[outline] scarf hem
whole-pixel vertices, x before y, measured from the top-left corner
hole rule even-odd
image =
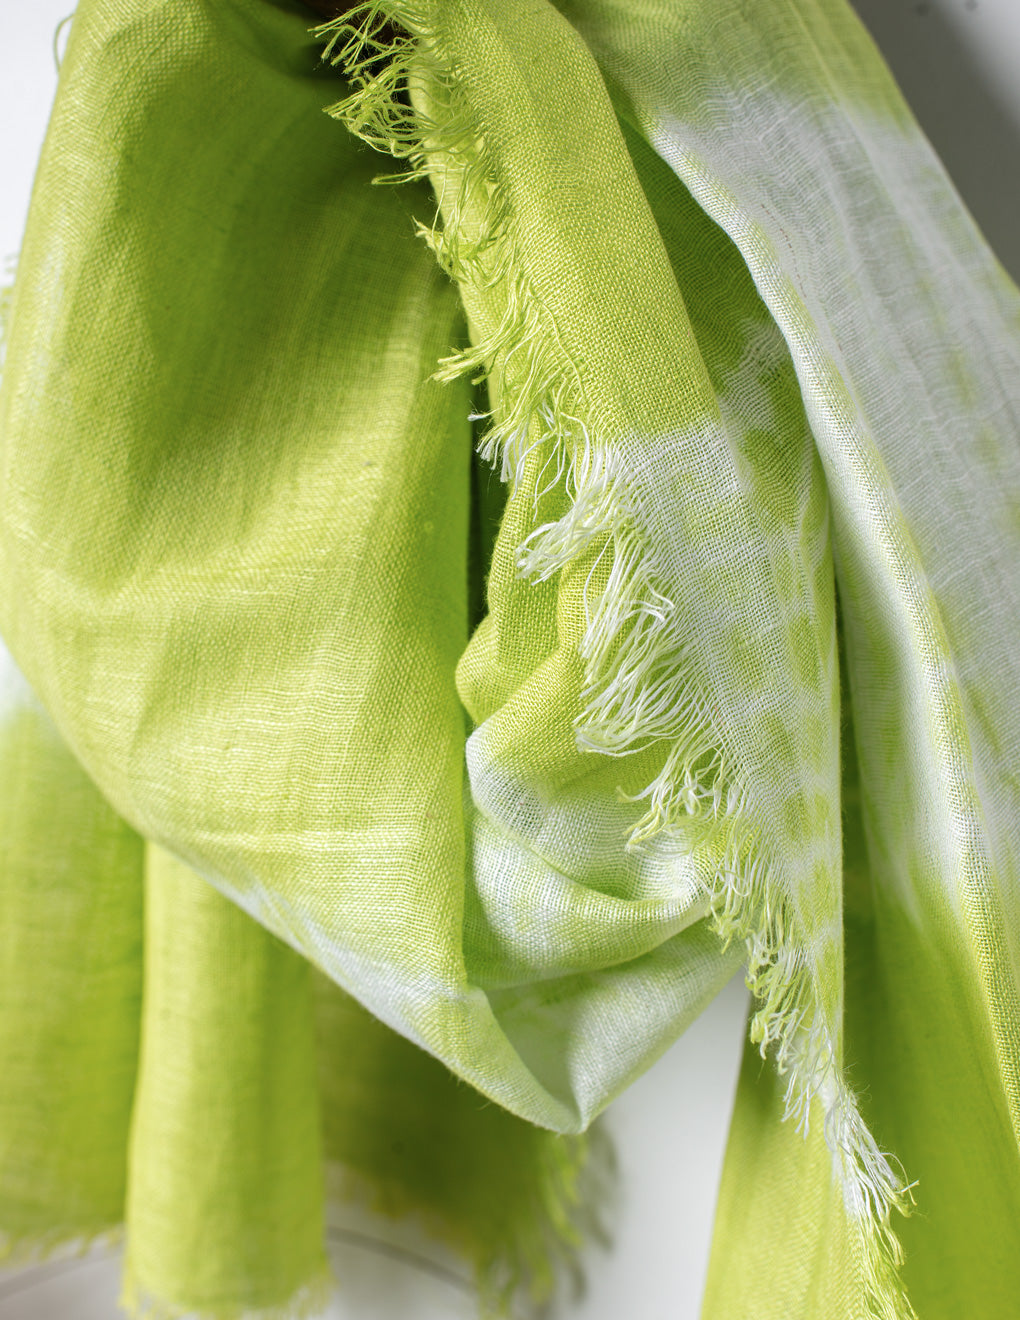
[[[126,1261],[118,1303],[133,1320],[315,1320],[327,1306],[336,1289],[336,1282],[328,1263],[324,1262],[310,1278],[293,1290],[286,1300],[262,1305],[236,1305],[194,1307],[167,1300],[150,1291],[141,1283],[131,1265]]]
[[[16,1233],[0,1229],[0,1268],[5,1270],[24,1269],[64,1259],[82,1258],[94,1249],[101,1247],[112,1251],[124,1245],[124,1224],[109,1224],[104,1226],[88,1228],[65,1226],[55,1226],[45,1230]]]
[[[616,1169],[614,1148],[607,1134],[598,1127],[583,1140],[566,1138],[567,1148],[550,1153],[536,1191],[537,1211],[527,1220],[530,1231],[498,1245],[471,1239],[469,1232],[457,1228],[439,1209],[414,1196],[397,1178],[375,1179],[336,1159],[327,1165],[327,1184],[330,1203],[363,1208],[393,1222],[408,1221],[420,1227],[426,1235],[458,1257],[467,1266],[463,1282],[476,1291],[480,1320],[499,1320],[515,1314],[538,1315],[562,1289],[577,1299],[584,1292],[584,1269],[579,1255],[587,1244],[610,1245],[606,1210],[612,1204]]]

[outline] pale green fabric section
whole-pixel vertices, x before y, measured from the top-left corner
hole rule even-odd
[[[323,1234],[323,1172],[310,966],[303,959],[164,850],[150,844],[146,862],[145,980],[141,1059],[131,1132],[125,1294],[131,1310],[151,1306],[159,1314],[229,1318],[255,1314],[288,1314],[323,1304],[328,1287]]]
[[[0,1258],[25,1259],[62,1245],[79,1245],[117,1228],[122,1219],[126,1171],[126,1147],[137,1063],[141,991],[142,841],[114,814],[73,758],[6,653],[0,647]]]
[[[920,1316],[1011,1316],[1019,1287],[1016,1239],[1020,1194],[1015,1146],[985,1006],[975,1000],[948,921],[919,929],[890,902],[869,874],[852,726],[846,725],[844,769],[848,1066],[853,1077],[871,1079],[862,1100],[865,1115],[883,1146],[896,1152],[913,1180],[914,1212],[896,1226],[905,1250],[903,1277]],[[815,1113],[808,1140],[774,1120],[781,1107],[776,1081],[753,1051],[746,1052],[725,1165],[703,1316],[708,1317],[867,1316],[855,1287],[856,1265],[827,1167],[821,1114]]]

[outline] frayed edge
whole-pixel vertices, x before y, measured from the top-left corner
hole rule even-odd
[[[336,1283],[326,1262],[315,1275],[296,1289],[286,1301],[265,1306],[241,1307],[234,1305],[204,1308],[190,1307],[161,1298],[146,1289],[137,1277],[128,1261],[125,1265],[119,1304],[134,1320],[314,1320],[328,1305],[336,1289]]]
[[[317,31],[328,40],[325,57],[342,66],[355,91],[328,111],[369,144],[408,162],[408,170],[383,181],[430,177],[430,167],[440,160],[451,181],[440,200],[444,222],[418,228],[447,274],[481,292],[499,286],[507,301],[497,326],[462,352],[443,360],[434,376],[445,381],[468,371],[481,380],[497,363],[507,409],[491,423],[478,449],[506,481],[519,486],[528,457],[546,451],[534,501],[563,481],[572,506],[562,519],[536,528],[518,549],[521,574],[539,581],[575,564],[602,544],[584,585],[587,628],[579,651],[586,665],[585,707],[576,724],[579,747],[623,757],[662,741],[672,744],[659,775],[633,799],[648,807],[629,835],[628,847],[639,848],[660,835],[689,850],[694,826],[699,854],[718,858],[705,889],[713,926],[726,946],[736,939],[747,949],[747,984],[759,1004],[751,1023],[751,1039],[787,1079],[784,1114],[804,1132],[815,1101],[824,1108],[824,1131],[850,1224],[858,1233],[864,1294],[873,1320],[916,1320],[898,1275],[903,1253],[891,1226],[892,1212],[909,1213],[911,1188],[874,1141],[845,1082],[829,1028],[820,1015],[809,963],[792,932],[793,921],[758,832],[749,822],[739,768],[727,763],[711,716],[688,682],[688,655],[699,639],[673,603],[641,525],[640,498],[621,455],[593,437],[583,419],[587,411],[581,378],[558,342],[555,325],[531,283],[510,227],[508,200],[421,5],[398,0],[363,4]],[[593,608],[587,594],[605,553],[613,554],[607,580]],[[397,94],[420,87],[427,112]],[[390,21],[402,25],[403,35],[386,42],[379,35]]]
[[[326,42],[322,57],[339,65],[356,89],[343,101],[326,109],[354,134],[377,149],[407,162],[407,170],[375,180],[384,183],[430,178],[433,160],[443,158],[452,165],[457,180],[444,190],[440,205],[446,222],[415,226],[444,271],[458,281],[484,289],[499,287],[507,302],[499,324],[476,343],[441,360],[433,378],[444,382],[469,373],[477,382],[485,378],[497,358],[510,408],[497,420],[492,413],[476,415],[490,424],[479,445],[479,454],[499,471],[503,481],[518,484],[530,453],[545,444],[551,451],[535,502],[570,472],[574,434],[586,434],[580,415],[584,399],[579,374],[557,349],[555,326],[526,274],[507,222],[511,208],[484,152],[476,150],[477,138],[468,107],[462,102],[456,78],[440,57],[428,28],[425,8],[403,0],[383,5],[372,0],[315,30]],[[402,99],[403,88],[420,91],[434,109],[427,111]],[[389,24],[398,23],[402,32],[387,39],[384,34]]]
[[[470,1274],[465,1276],[465,1285],[474,1287],[481,1320],[503,1320],[509,1316],[542,1316],[552,1299],[565,1290],[576,1298],[584,1293],[585,1282],[580,1253],[590,1243],[607,1246],[611,1237],[606,1220],[615,1196],[617,1172],[614,1146],[603,1126],[598,1123],[582,1137],[549,1137],[532,1209],[513,1237],[495,1247],[472,1238],[434,1206],[408,1193],[407,1188],[396,1179],[380,1181],[340,1163],[331,1163],[328,1170],[329,1200],[361,1207],[388,1220],[408,1220],[466,1264]]]
[[[766,865],[758,858],[741,863],[732,855],[710,897],[713,924],[726,945],[736,939],[747,949],[747,984],[756,1002],[748,1033],[763,1059],[770,1058],[779,1076],[786,1078],[782,1120],[793,1122],[797,1131],[806,1137],[815,1105],[821,1109],[824,1139],[832,1157],[833,1174],[841,1190],[849,1229],[857,1240],[857,1264],[869,1315],[877,1320],[917,1320],[899,1274],[904,1252],[892,1226],[893,1213],[908,1215],[913,1207],[912,1189],[894,1156],[879,1149],[860,1112],[855,1095],[846,1084],[828,1025],[817,1007],[813,981],[806,959],[786,936],[787,916],[785,906],[771,895]]]
[[[536,1210],[523,1231],[504,1250],[476,1263],[476,1276],[483,1320],[509,1315],[514,1307],[539,1315],[564,1288],[576,1299],[585,1293],[585,1277],[581,1258],[582,1248],[591,1243],[607,1246],[610,1240],[606,1214],[613,1201],[617,1174],[615,1152],[611,1139],[602,1124],[595,1124],[583,1137],[559,1137],[546,1143],[544,1165],[536,1192]]]
[[[82,1258],[99,1247],[113,1252],[123,1246],[124,1228],[121,1223],[92,1229],[57,1227],[41,1232],[17,1234],[0,1230],[0,1267],[7,1269],[21,1269],[65,1259]]]

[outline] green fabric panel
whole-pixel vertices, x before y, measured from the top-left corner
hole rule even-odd
[[[523,764],[510,758],[498,790],[532,822],[524,831],[464,793],[464,714],[453,673],[467,640],[471,387],[429,379],[441,359],[466,338],[456,290],[413,235],[413,220],[433,211],[425,186],[371,188],[379,163],[321,110],[345,88],[333,70],[317,68],[302,17],[257,0],[214,6],[86,0],[76,18],[35,193],[13,308],[0,424],[10,481],[2,490],[3,626],[36,686],[111,803],[384,1018],[517,1114],[575,1133],[665,1047],[729,976],[738,952],[720,958],[689,863],[679,885],[673,848],[631,856],[625,839],[645,808],[619,801],[617,787],[641,789],[637,768],[579,750],[573,728],[585,676],[576,651],[586,620],[583,562],[542,592],[515,582],[514,646],[523,701],[502,716],[501,734],[528,712]],[[593,110],[657,260],[651,277],[684,327],[671,271],[605,98]],[[640,1033],[613,1004],[654,1002]],[[585,87],[599,84],[576,41],[568,52]],[[517,527],[537,516],[522,491]],[[639,346],[643,311],[622,332]],[[567,506],[562,478],[551,502]],[[53,252],[73,253],[58,273]]]
[[[954,917],[944,906],[915,920],[889,899],[891,884],[870,862],[849,692],[844,692],[843,767],[847,1070],[852,1079],[869,1079],[861,1094],[864,1115],[882,1148],[894,1152],[911,1179],[911,1212],[893,1226],[905,1252],[902,1274],[911,1303],[922,1320],[949,1320],[972,1315],[1004,1320],[1013,1315],[1020,1286],[1016,1226],[1020,1221],[1020,1167],[989,1020],[974,965],[953,935]],[[840,1206],[825,1200],[824,1188],[831,1187],[832,1156],[819,1140],[820,1118],[804,1146],[788,1121],[781,1127],[782,1085],[750,1047],[745,1052],[721,1186],[703,1320],[785,1320],[823,1315],[854,1320],[867,1314],[846,1284],[854,1275]]]
[[[119,1226],[123,1216],[127,1137],[137,1065],[141,995],[142,885],[142,842],[111,810],[62,743],[51,722],[16,675],[0,675],[0,1248],[0,1256],[30,1256],[62,1243],[81,1242]]]
[[[807,1134],[783,1119],[785,1083],[750,1042],[746,1043],[725,1158],[701,1320],[861,1320],[870,1317],[856,1264],[853,1234],[848,1232],[842,1189],[833,1174],[833,1159],[823,1134],[824,1110],[815,1105]]]
[[[872,913],[847,918],[847,1061],[852,1075],[870,1078],[862,1108],[880,1144],[896,1153],[913,1181],[914,1211],[896,1228],[905,1253],[903,1276],[916,1311],[923,1320],[947,1320],[970,1315],[1006,1320],[1015,1315],[1020,1288],[1020,1162],[987,1018],[971,963],[961,956],[945,911],[924,928],[882,897],[881,875],[875,878]]]
[[[144,1018],[140,1072],[131,1133],[125,1293],[130,1306],[173,1315],[197,1314],[222,1320],[254,1312],[294,1311],[324,1300],[325,1276],[321,1135],[309,964],[169,854],[152,844],[147,848]]]
[[[863,1098],[863,1109],[878,1140],[898,1156],[913,1182],[913,1212],[897,1226],[905,1254],[903,1276],[916,1311],[923,1320],[947,1320],[972,1315],[1004,1320],[1014,1315],[1020,1290],[1020,1159],[990,1020],[1003,1006],[985,1001],[975,960],[955,934],[956,918],[937,886],[926,884],[927,910],[909,915],[892,898],[895,889],[880,860],[870,859],[865,821],[868,794],[862,792],[850,693],[844,693],[843,767],[847,1062],[851,1073],[872,1079]]]
[[[543,310],[561,331],[563,353],[576,353],[575,365],[584,380],[591,425],[613,440],[637,430],[646,435],[666,434],[680,422],[711,420],[714,403],[683,303],[626,151],[598,67],[577,32],[547,3],[506,4],[503,0],[430,0],[419,8],[425,24],[436,33],[443,59],[458,70],[458,91],[473,123],[482,128],[491,180],[504,189],[519,258]],[[509,288],[496,286],[487,298],[465,271],[458,271],[468,312],[482,334],[502,311]],[[485,226],[483,208],[475,205],[466,222]],[[643,309],[641,319],[620,313],[635,304]],[[450,190],[437,187],[437,196],[445,202]],[[513,382],[504,378],[499,385],[505,393]]]

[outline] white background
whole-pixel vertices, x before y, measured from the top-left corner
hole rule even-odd
[[[747,995],[736,981],[666,1056],[611,1109],[608,1120],[619,1150],[621,1194],[612,1252],[592,1251],[588,1265],[588,1295],[580,1302],[560,1307],[561,1320],[697,1320],[724,1144],[742,1040]],[[856,6],[889,61],[908,99],[990,242],[1016,279],[1020,271],[1020,0],[858,0]],[[407,1226],[380,1224],[344,1211],[338,1213],[331,1236],[333,1258],[345,1291],[329,1314],[349,1320],[464,1320],[473,1315],[468,1293],[449,1272],[452,1265]],[[0,0],[0,257],[13,256],[20,244],[33,173],[55,85],[54,29],[70,8],[69,0]],[[101,1252],[0,1277],[0,1320],[111,1320],[116,1312],[117,1262]]]

